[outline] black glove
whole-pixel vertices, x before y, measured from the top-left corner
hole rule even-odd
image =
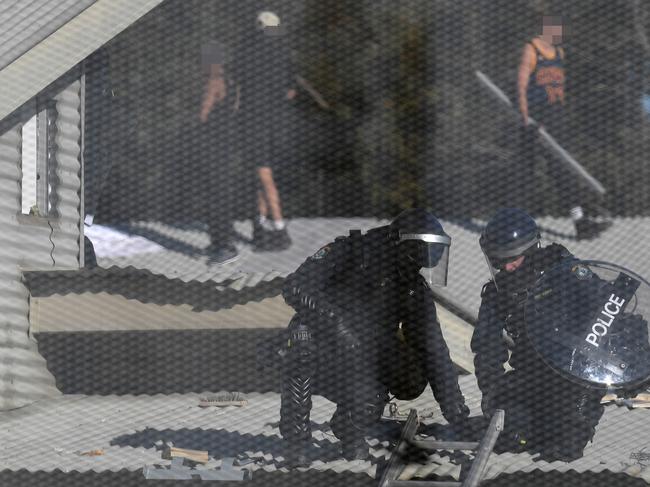
[[[494,380],[489,382],[488,384],[483,384],[483,388],[481,388],[482,395],[481,408],[483,415],[486,419],[490,420],[496,409],[496,396],[498,390],[503,390],[504,383],[508,382],[508,374],[503,374]]]
[[[481,409],[485,418],[489,420],[492,416],[494,414],[495,408],[490,406],[491,400],[489,393],[487,394],[483,394],[482,396],[481,405]]]
[[[457,439],[464,438],[462,439],[475,438],[476,433],[469,420],[469,408],[463,403],[459,403],[444,407],[443,411],[443,415],[452,427],[454,434]]]

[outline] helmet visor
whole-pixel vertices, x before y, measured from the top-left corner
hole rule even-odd
[[[410,257],[419,267],[419,272],[429,286],[446,286],[447,282],[448,269],[449,249],[451,241],[450,237],[445,235],[427,234],[402,234],[399,241],[407,241]]]

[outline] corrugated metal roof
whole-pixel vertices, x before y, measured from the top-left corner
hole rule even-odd
[[[122,268],[113,266],[109,268],[100,267],[61,271],[24,271],[23,275],[32,296],[37,297],[50,296],[54,294],[63,295],[71,293],[105,293],[122,295],[129,299],[136,299],[143,303],[170,304],[176,305],[187,304],[197,309],[220,309],[259,300],[280,294],[283,278],[274,272],[246,275],[233,274],[224,277],[217,282],[211,280],[186,282],[179,278],[170,278],[166,276],[130,266]]]
[[[0,434],[0,444],[13,445],[0,453],[0,463],[10,469],[102,471],[123,469],[138,470],[143,464],[162,463],[155,442],[171,439],[177,446],[209,450],[215,458],[245,452],[259,460],[252,468],[271,471],[281,468],[281,448],[276,423],[279,413],[278,394],[250,394],[250,405],[243,409],[201,410],[195,407],[197,395],[99,397],[65,398],[49,401],[3,417],[7,426]],[[226,287],[243,278],[248,285],[256,285],[256,272],[279,278],[292,270],[317,248],[351,228],[367,229],[382,222],[359,219],[295,219],[289,228],[296,244],[284,252],[254,254],[243,240],[239,245],[243,255],[237,263],[224,266],[209,266],[200,250],[208,244],[205,231],[183,229],[157,223],[133,224],[131,231],[153,240],[165,241],[167,246],[151,253],[109,258],[97,256],[101,265],[124,267],[133,265],[189,283],[195,279],[204,283],[218,282]],[[491,456],[487,472],[488,479],[515,472],[618,472],[650,481],[650,471],[635,459],[643,452],[650,433],[650,412],[609,406],[598,427],[593,444],[588,445],[583,458],[570,463],[540,461],[528,454],[505,454]],[[555,239],[565,244],[579,256],[616,261],[646,275],[645,251],[639,246],[621,254],[620,242],[640,242],[650,228],[650,220],[642,218],[617,219],[612,229],[592,242],[576,242],[571,237],[571,221],[564,219],[542,218],[540,222],[547,240]],[[469,313],[477,313],[480,288],[489,275],[477,242],[482,222],[443,222],[453,241],[449,288],[444,291],[446,300]],[[333,410],[333,404],[317,397],[312,418],[316,426],[315,438],[319,445],[311,469],[365,472],[374,477],[378,459],[388,456],[391,435],[380,427],[369,440],[373,448],[373,462],[344,462],[336,457],[336,444],[326,424]],[[432,473],[457,475],[460,469],[444,455],[433,455],[429,466],[410,466],[413,475],[423,477]],[[425,416],[425,424],[445,423],[429,391],[413,402],[400,404],[400,408],[415,407]],[[473,414],[480,415],[480,394],[473,375],[461,377],[460,383]],[[77,453],[89,449],[103,449],[106,454],[95,458],[82,457]],[[250,224],[239,222],[237,228],[245,239],[250,237]],[[50,447],[33,448],[36,433],[41,443]],[[97,269],[96,274],[115,271]],[[227,276],[240,276],[229,282]],[[48,441],[42,440],[44,430]]]
[[[3,28],[0,34],[0,70],[54,32],[97,0],[0,0],[0,24]]]
[[[235,226],[242,239],[237,245],[240,250],[240,260],[223,266],[209,265],[203,251],[208,244],[207,232],[199,227],[188,229],[155,222],[138,222],[128,227],[128,232],[161,244],[156,251],[111,257],[102,255],[102,242],[97,242],[98,264],[105,267],[115,266],[122,267],[131,266],[185,281],[233,281],[229,285],[235,288],[253,285],[258,282],[287,275],[295,270],[307,257],[339,235],[347,235],[350,229],[358,228],[364,230],[386,223],[386,221],[364,218],[298,218],[290,221],[289,231],[294,243],[289,249],[279,252],[253,253],[248,242],[252,233],[250,222],[237,222]],[[555,241],[562,244],[579,257],[613,262],[627,267],[643,276],[650,276],[650,251],[644,243],[646,235],[650,234],[650,218],[640,217],[615,219],[612,227],[598,238],[590,241],[577,241],[573,236],[573,228],[571,219],[544,217],[539,219],[544,245]],[[478,241],[484,222],[476,220],[443,221],[444,230],[452,237],[447,288],[437,288],[436,293],[446,302],[471,321],[477,317],[482,287],[490,276]]]
[[[244,454],[257,460],[249,468],[270,471],[283,469],[282,446],[277,425],[280,398],[278,393],[248,394],[249,405],[241,408],[198,408],[199,398],[210,394],[138,396],[66,396],[37,403],[22,409],[2,414],[3,426],[0,430],[0,463],[3,469],[37,471],[117,471],[124,469],[134,471],[151,464],[169,465],[169,461],[160,459],[163,442],[171,442],[178,447],[208,451],[211,458],[207,468],[218,467],[222,457]],[[650,470],[635,463],[635,454],[644,451],[650,431],[650,412],[646,410],[629,411],[615,406],[608,406],[595,435],[594,442],[587,447],[583,458],[570,463],[539,461],[527,454],[511,454],[491,455],[486,478],[495,478],[507,473],[541,471],[618,472],[650,481]],[[332,435],[328,422],[334,410],[334,404],[316,395],[312,415],[316,447],[307,454],[313,460],[310,469],[361,472],[375,477],[380,459],[386,459],[390,453],[390,443],[396,439],[399,426],[385,421],[374,429],[368,439],[371,446],[371,461],[346,462],[338,457],[338,441]],[[409,468],[414,477],[424,477],[429,474],[457,476],[460,468],[443,453],[432,455],[428,465],[414,464]],[[400,404],[401,411],[414,406],[422,414],[424,425],[444,423],[429,390],[417,400]],[[480,395],[473,376],[463,376],[460,383],[474,416],[480,412]],[[83,456],[89,450],[103,450],[100,456]]]
[[[240,252],[239,259],[233,263],[222,265],[210,264],[205,250],[209,242],[207,232],[201,227],[183,227],[154,222],[138,222],[118,228],[123,232],[124,240],[130,237],[137,237],[137,248],[129,255],[129,246],[125,242],[117,256],[110,254],[121,237],[99,231],[97,226],[86,228],[86,234],[93,242],[97,256],[98,265],[105,268],[111,267],[145,269],[152,273],[187,282],[213,282],[227,286],[232,289],[239,290],[282,279],[295,270],[304,260],[318,249],[340,235],[347,235],[350,229],[357,228],[365,230],[382,223],[376,220],[357,218],[319,218],[311,219],[301,218],[290,221],[289,230],[294,243],[289,249],[277,252],[253,252],[250,245],[252,230],[250,222],[236,222],[235,228],[241,238],[236,244]],[[142,239],[146,239],[155,245],[142,245]],[[147,252],[139,252],[138,248],[146,248]],[[103,241],[103,235],[107,235],[107,240]]]

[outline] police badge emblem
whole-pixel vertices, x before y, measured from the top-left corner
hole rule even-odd
[[[317,260],[323,259],[329,252],[330,248],[328,244],[320,249],[314,254],[313,254],[311,258]]]
[[[572,271],[578,280],[585,280],[590,279],[593,275],[592,271],[587,267],[579,264],[572,267]]]

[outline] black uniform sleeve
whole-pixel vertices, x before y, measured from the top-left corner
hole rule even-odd
[[[340,312],[335,304],[328,299],[327,287],[338,274],[344,271],[348,260],[347,244],[344,239],[329,244],[323,247],[310,257],[293,273],[286,278],[283,288],[283,296],[287,304],[293,307],[297,312],[305,309],[316,310],[332,317],[340,316]]]
[[[459,423],[470,414],[458,383],[458,373],[454,366],[438,320],[433,295],[423,283],[421,292],[411,293],[405,299],[402,325],[405,337],[410,345],[417,353],[436,400],[439,404],[443,414],[450,423]]]
[[[484,395],[488,393],[499,378],[505,374],[504,363],[509,359],[508,349],[502,337],[502,332],[505,324],[496,316],[496,289],[492,281],[484,287],[478,319],[471,341],[471,348],[474,354],[475,373],[479,387]]]

